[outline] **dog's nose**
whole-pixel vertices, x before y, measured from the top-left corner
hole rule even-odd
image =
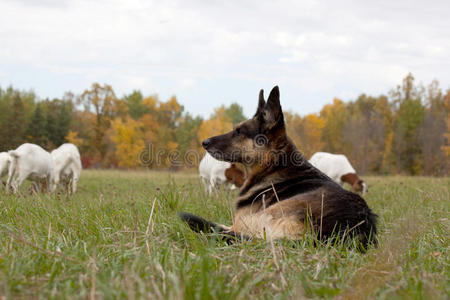
[[[211,139],[209,138],[202,141],[202,146],[206,149],[211,143]]]

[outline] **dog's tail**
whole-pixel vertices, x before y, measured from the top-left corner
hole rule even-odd
[[[183,221],[187,223],[192,230],[196,232],[211,233],[218,233],[223,237],[225,241],[229,243],[239,238],[246,240],[249,240],[250,238],[241,234],[228,229],[218,224],[211,222],[193,214],[185,212],[180,212],[179,216]]]
[[[184,212],[180,212],[179,216],[183,221],[187,223],[192,230],[196,232],[213,233],[222,233],[226,231],[226,229],[219,225],[215,223],[206,220],[190,213]]]

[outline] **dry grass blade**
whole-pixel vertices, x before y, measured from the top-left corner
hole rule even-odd
[[[40,251],[41,252],[46,254],[50,256],[55,256],[60,257],[73,262],[80,263],[82,263],[80,261],[64,254],[60,252],[47,250],[29,241],[25,238],[21,236],[19,236],[15,233],[9,229],[3,226],[2,230],[6,232],[10,237],[17,241],[21,242],[21,243],[32,247]]]
[[[96,285],[96,277],[97,271],[96,258],[96,252],[94,247],[94,254],[90,261],[91,267],[91,287],[89,295],[89,298],[92,300],[96,299],[96,290],[97,292]]]
[[[275,188],[273,184],[273,182],[271,182],[272,189],[274,192],[274,194],[277,200],[277,202],[280,202],[278,195]],[[284,212],[282,207],[281,210],[282,214],[284,217]]]
[[[322,193],[321,205],[321,209],[320,224],[320,230],[319,232],[320,240],[322,240],[322,232],[323,216],[323,212],[324,198],[324,194]]]
[[[366,220],[363,220],[361,221],[352,227],[347,231],[344,234],[342,238],[342,240],[346,240],[345,239],[350,232],[356,228],[366,222],[364,221]]]
[[[150,250],[148,242],[149,232],[150,232],[150,228],[151,226],[152,230],[153,233],[152,218],[155,206],[156,201],[156,197],[154,197],[154,198],[151,210],[149,217],[147,226],[145,234],[146,244],[147,252],[149,256],[150,254]]]

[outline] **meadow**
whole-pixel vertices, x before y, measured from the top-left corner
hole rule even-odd
[[[60,193],[47,195],[30,193],[26,185],[22,186],[20,195],[5,195],[4,190],[0,190],[0,295],[6,298],[111,299],[247,299],[251,298],[274,299],[328,298],[349,299],[450,299],[450,293],[450,219],[450,178],[412,177],[364,177],[369,185],[369,193],[364,197],[369,205],[379,216],[379,246],[362,253],[348,246],[325,244],[314,245],[313,239],[306,237],[301,241],[243,241],[229,246],[215,236],[195,234],[177,218],[177,212],[187,211],[224,224],[232,223],[234,191],[222,190],[216,195],[207,197],[195,172],[174,173],[147,171],[88,171],[82,173],[78,191],[72,198]]]

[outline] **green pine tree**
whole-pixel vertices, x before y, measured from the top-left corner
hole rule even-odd
[[[46,131],[46,121],[42,112],[40,103],[38,103],[32,116],[31,121],[28,126],[26,133],[27,141],[34,143],[41,146],[45,148],[47,144]]]
[[[148,109],[143,105],[142,100],[143,102],[143,97],[142,93],[138,90],[135,90],[129,95],[124,96],[124,99],[129,109],[129,115],[134,119],[138,119],[143,115],[148,112]]]
[[[59,146],[67,141],[65,137],[66,137],[70,129],[70,126],[72,117],[72,113],[69,102],[65,102],[61,101],[59,105],[60,106],[59,111],[59,113],[57,117],[57,127],[55,133],[55,140],[56,146]]]
[[[226,116],[230,119],[233,125],[233,126],[247,119],[244,114],[242,106],[241,106],[237,103],[232,103],[225,111]]]
[[[24,105],[21,98],[19,93],[15,93],[12,104],[11,108],[11,112],[7,124],[7,130],[5,133],[6,140],[7,145],[6,145],[8,149],[14,149],[21,145],[21,144],[25,142],[24,136],[25,132],[26,124],[25,112]]]

